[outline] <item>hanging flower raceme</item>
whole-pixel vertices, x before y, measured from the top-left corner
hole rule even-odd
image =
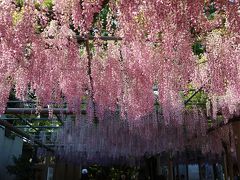
[[[239,1],[235,1],[235,0],[234,1],[230,0],[231,1],[226,2],[226,15],[228,23],[228,27],[233,33],[237,33],[239,37],[240,27],[240,3]]]
[[[122,47],[122,52],[125,70],[125,77],[124,82],[126,87],[124,91],[126,98],[124,103],[128,111],[129,118],[140,117],[149,112],[153,111],[154,101],[153,87],[154,83],[153,75],[154,69],[152,55],[152,49],[151,44],[145,44],[137,42],[133,42],[132,44],[126,45]]]
[[[12,85],[11,79],[6,79],[8,80],[0,80],[0,98],[1,96],[0,101],[1,105],[0,106],[0,114],[4,114],[5,110],[7,104],[10,91],[11,91]]]
[[[90,29],[91,29],[94,18],[95,15],[100,12],[102,5],[103,0],[81,0],[83,1],[77,0],[72,0],[74,1],[67,0],[69,1],[55,1],[54,4],[54,9],[58,18],[58,19],[62,24],[71,23],[69,22],[72,18],[72,22],[76,30],[79,30],[80,34],[84,35],[87,34]]]
[[[238,105],[237,99],[238,95],[238,91],[235,90],[238,89],[239,85],[238,76],[239,78],[239,46],[237,42],[237,38],[233,37],[229,37],[225,34],[221,34],[219,30],[218,32],[212,32],[207,38],[207,59],[208,57],[207,65],[207,69],[208,67],[207,73],[209,77],[209,83],[206,87],[214,97],[218,99],[218,101],[213,101],[215,105],[214,107],[213,117],[217,118],[216,117],[217,112],[223,110],[224,117],[228,117],[237,112],[236,108]],[[215,96],[220,96],[219,98]]]
[[[86,121],[87,115],[82,115],[73,121],[69,119],[66,121],[63,129],[58,131],[56,143],[56,151],[59,156],[65,160],[80,164],[83,163],[96,163],[105,165],[126,163],[131,165],[132,161],[128,159],[130,156],[135,164],[143,157],[147,155],[161,154],[165,152],[172,152],[173,156],[177,155],[178,153],[185,152],[186,148],[196,152],[201,151],[206,154],[211,153],[215,155],[221,155],[222,152],[221,139],[226,140],[228,139],[228,132],[226,128],[218,129],[216,131],[208,132],[208,121],[203,112],[195,108],[184,112],[184,121],[182,125],[172,126],[166,125],[160,121],[155,121],[153,114],[149,114],[137,120],[139,123],[124,121],[120,121],[120,115],[110,110],[105,112],[102,121],[97,126],[90,121]],[[213,141],[217,139],[219,140],[217,142]]]
[[[93,57],[92,68],[92,73],[94,84],[93,83],[94,95],[94,96],[95,101],[96,99],[98,112],[100,116],[103,116],[104,111],[108,110],[112,111],[116,111],[119,105],[123,88],[121,73],[120,57],[120,53],[118,45],[114,45],[114,43],[109,43],[106,51],[105,52],[103,51],[101,45],[100,47],[96,46],[96,50]]]

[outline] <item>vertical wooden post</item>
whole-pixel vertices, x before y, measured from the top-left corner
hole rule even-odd
[[[199,174],[199,179],[202,180],[203,179],[202,174],[202,169],[201,171],[202,167],[201,169],[201,164],[202,163],[198,162]]]
[[[189,180],[189,176],[188,163],[186,161],[186,180]]]
[[[54,180],[64,180],[65,176],[65,163],[58,161],[56,161],[54,172]]]
[[[156,163],[157,165],[156,164],[157,168],[156,166],[157,170],[156,168],[157,174],[159,177],[161,174],[161,162],[160,155],[157,155],[156,159],[157,157],[156,161],[158,162]]]
[[[224,179],[227,180],[228,176],[228,172],[227,163],[227,159],[226,155],[227,157],[226,152],[223,152],[223,159],[224,173]]]
[[[168,168],[168,180],[174,180],[173,171],[173,159],[171,154],[169,155]]]
[[[181,173],[180,175],[179,168],[179,163],[177,163],[176,166],[176,172],[175,176],[177,176],[180,180]]]
[[[69,163],[68,163],[66,167],[66,179],[68,179],[71,180],[69,179],[74,180],[74,168],[73,164]]]
[[[235,142],[236,152],[237,156],[238,168],[240,171],[240,117],[237,118],[239,119],[235,119],[235,120],[232,124],[233,133]]]
[[[229,148],[223,141],[224,152],[225,150],[226,162],[227,176],[227,180],[228,180],[229,177],[231,179],[229,180],[233,180],[233,165],[232,161],[231,152],[230,153]]]
[[[176,159],[177,157],[176,162],[176,171],[174,175],[176,178],[177,176],[179,180],[181,175],[179,169],[179,164],[180,154],[181,153],[177,152],[177,156]],[[175,169],[175,168],[174,167],[174,169]]]
[[[229,174],[230,180],[233,180],[234,179],[233,170],[233,166],[232,157],[230,151],[228,151],[227,158],[228,156],[227,160],[228,158],[228,162]]]
[[[81,171],[81,169],[79,165],[74,165],[74,180],[79,180],[81,175],[80,171],[81,173],[80,169]]]
[[[50,165],[50,155],[48,151],[45,158],[45,162],[43,167],[44,169],[44,175],[45,179],[47,179],[48,173],[48,169]]]
[[[218,170],[216,164],[214,162],[213,166],[213,170],[214,180],[217,180],[218,178]]]

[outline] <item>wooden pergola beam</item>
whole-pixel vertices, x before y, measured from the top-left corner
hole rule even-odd
[[[23,121],[19,118],[0,118],[0,120],[11,121]],[[31,121],[49,121],[49,119],[47,118],[39,118],[35,117],[37,118],[31,118]],[[51,118],[51,121],[58,121],[58,119],[54,119],[52,120]]]
[[[37,112],[35,108],[7,108],[5,112],[5,114],[36,114]],[[72,114],[74,113],[70,111],[66,108],[53,108],[52,111],[53,109],[53,114]],[[47,114],[49,113],[49,109],[45,108],[44,108],[38,112],[40,113],[38,114]]]
[[[77,35],[76,37],[78,41],[82,41],[95,40],[111,41],[120,41],[124,39],[120,37],[110,36],[102,36],[98,37],[92,36],[87,36],[85,37]]]
[[[14,126],[15,128],[22,129],[26,129],[24,128],[28,129],[32,128],[34,129],[38,128],[36,129],[54,129],[63,128],[60,126],[30,126],[24,125],[26,126],[20,125],[18,126]]]
[[[240,117],[236,117],[229,119],[227,123],[221,122],[223,123],[219,123],[217,126],[213,127],[210,127],[207,132],[210,133],[216,130],[218,130],[218,129],[231,124],[235,122],[240,122]]]
[[[54,152],[54,150],[45,145],[39,141],[35,140],[31,140],[31,136],[20,130],[15,127],[11,124],[5,121],[1,120],[0,121],[0,125],[3,126],[13,132],[20,136],[25,138],[31,141],[32,141],[40,147],[45,148],[47,151]]]

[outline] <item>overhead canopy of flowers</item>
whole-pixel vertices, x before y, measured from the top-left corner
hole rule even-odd
[[[87,113],[94,119],[101,119],[105,111],[120,111],[123,118],[133,121],[153,111],[155,102],[162,108],[164,119],[167,124],[172,120],[180,124],[184,105],[183,95],[188,93],[189,87],[202,88],[213,102],[213,107],[221,108],[225,114],[233,114],[237,112],[237,106],[239,101],[240,63],[239,57],[240,53],[240,13],[239,0],[145,0],[52,0],[0,0],[0,113],[4,113],[10,92],[13,87],[19,99],[26,99],[28,90],[34,92],[39,102],[44,105],[54,102],[67,102],[69,110],[76,112],[80,110],[82,101],[87,101]],[[104,41],[102,36],[106,36],[118,41]],[[154,94],[153,86],[158,95]]]

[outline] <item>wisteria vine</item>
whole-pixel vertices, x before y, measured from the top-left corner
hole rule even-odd
[[[209,94],[209,98],[218,97],[218,105],[225,115],[228,111],[231,115],[238,110],[231,111],[233,104],[236,109],[239,102],[234,101],[239,89],[239,25],[240,13],[238,0],[233,1],[175,0],[155,1],[123,0],[119,1],[89,0],[53,1],[50,7],[46,6],[44,1],[25,1],[19,5],[18,1],[8,0],[1,0],[0,5],[0,105],[0,112],[4,113],[10,90],[15,86],[16,96],[20,99],[24,99],[29,89],[33,90],[41,104],[46,105],[53,101],[66,101],[70,111],[79,112],[82,100],[87,99],[89,116],[93,112],[100,120],[105,111],[119,110],[124,119],[135,121],[145,115],[154,111],[154,104],[157,99],[161,107],[166,124],[177,123],[182,124],[184,104],[181,92],[187,92],[190,84],[195,87],[201,87],[206,77],[209,79],[203,89]],[[102,35],[97,21],[102,9],[108,7],[108,17],[107,29],[115,28],[110,34],[123,38],[122,42],[100,42],[97,37]],[[196,39],[201,39],[202,45],[206,47],[206,51],[201,55],[207,59],[203,69],[198,65],[199,57],[193,52],[192,47]],[[80,42],[76,37],[86,38],[95,35],[95,40],[90,42],[90,50],[92,54],[92,62],[90,67],[87,53],[84,48],[84,43]],[[153,86],[158,86],[158,96],[156,97],[153,92]],[[89,74],[92,80],[89,84]],[[220,97],[225,96],[222,101]],[[210,7],[214,7],[213,11]]]

